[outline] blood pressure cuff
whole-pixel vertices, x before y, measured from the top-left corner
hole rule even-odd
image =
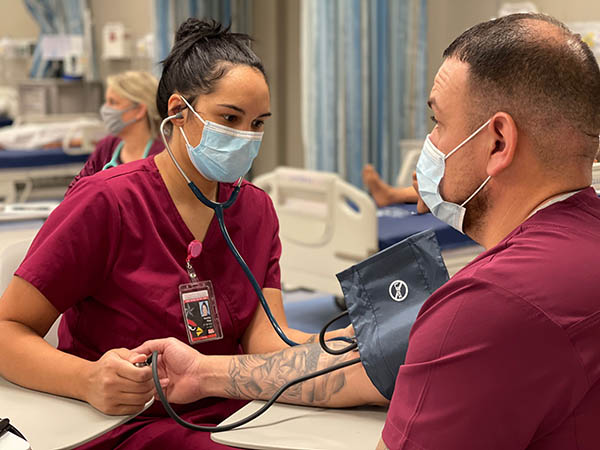
[[[351,321],[355,331],[361,360],[370,379],[386,399],[391,399],[398,371],[405,360],[410,330],[422,305],[431,294],[449,279],[434,231],[428,230],[413,235],[355,265],[336,275],[341,285]]]

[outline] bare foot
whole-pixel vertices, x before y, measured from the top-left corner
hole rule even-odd
[[[372,196],[377,206],[380,207],[386,206],[394,203],[393,198],[392,187],[390,186],[382,180],[377,172],[371,164],[366,164],[362,172],[363,182]]]

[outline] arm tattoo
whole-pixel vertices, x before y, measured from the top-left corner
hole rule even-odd
[[[278,352],[264,355],[242,355],[232,358],[229,367],[229,375],[228,384],[225,388],[226,394],[232,398],[247,399],[268,399],[283,385],[296,378],[356,357],[357,353],[353,352],[338,356],[328,354],[322,351],[318,343],[288,348]],[[280,399],[285,402],[316,405],[326,404],[331,398],[345,386],[346,380],[344,370],[338,370],[296,385],[286,390]]]
[[[310,344],[318,342],[318,335],[312,335],[303,343],[306,344]]]

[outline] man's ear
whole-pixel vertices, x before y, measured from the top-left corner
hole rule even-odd
[[[168,101],[168,115],[171,116],[182,112],[187,107],[183,101],[178,93],[173,93],[170,97]],[[171,119],[171,123],[175,126],[179,127],[183,126],[184,122],[184,114],[180,114],[180,117]]]
[[[516,124],[510,114],[503,112],[497,112],[491,119],[488,128],[492,133],[494,140],[487,167],[487,174],[493,177],[498,175],[504,170],[510,166],[514,158],[517,146],[518,136],[518,132]]]

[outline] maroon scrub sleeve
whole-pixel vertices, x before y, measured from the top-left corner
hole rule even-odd
[[[438,290],[426,303],[412,329],[406,362],[400,369],[382,437],[388,449],[490,449],[528,448],[532,433],[541,422],[550,429],[560,425],[564,412],[574,408],[573,400],[581,398],[585,375],[574,352],[567,334],[540,310],[498,286],[472,278],[464,278],[457,283],[450,282]],[[555,416],[547,414],[553,410],[558,412]]]
[[[24,259],[15,274],[35,286],[54,306],[61,313],[99,289],[110,274],[118,252],[121,221],[121,214],[115,196],[102,179],[88,177],[81,180],[73,191],[50,215],[38,233]]]

